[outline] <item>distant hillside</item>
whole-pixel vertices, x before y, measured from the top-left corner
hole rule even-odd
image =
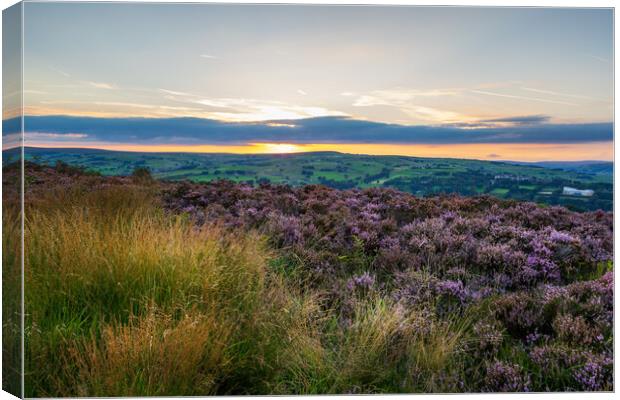
[[[585,174],[600,175],[613,175],[613,162],[601,161],[595,161],[588,160],[584,161],[550,161],[529,163],[521,162],[513,162],[514,164],[523,165],[538,166],[546,168],[558,169],[567,171],[571,171]]]
[[[52,165],[58,161],[98,172],[104,175],[129,175],[137,167],[147,167],[157,179],[197,181],[204,182],[223,179],[254,184],[269,183],[294,185],[320,184],[339,189],[376,187],[391,187],[420,196],[455,193],[463,195],[489,194],[497,197],[536,202],[551,205],[563,205],[576,210],[612,209],[613,193],[612,174],[597,172],[596,165],[602,170],[610,168],[604,163],[588,162],[584,164],[568,163],[541,163],[533,164],[457,159],[422,158],[415,157],[359,155],[328,152],[285,154],[257,154],[151,153],[111,151],[87,149],[49,149],[25,148],[25,159],[38,163]],[[595,196],[588,198],[561,195],[563,186],[594,190]],[[14,151],[6,151],[4,164],[17,157]]]

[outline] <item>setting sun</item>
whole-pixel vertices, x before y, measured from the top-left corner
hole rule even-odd
[[[252,143],[252,146],[255,146],[258,153],[278,154],[287,153],[294,153],[306,151],[303,146],[289,143]]]

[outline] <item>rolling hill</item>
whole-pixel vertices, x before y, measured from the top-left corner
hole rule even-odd
[[[195,182],[204,182],[224,179],[236,182],[287,184],[294,186],[321,184],[338,189],[381,187],[390,187],[420,196],[443,194],[479,195],[487,194],[499,197],[552,205],[562,205],[575,210],[612,210],[613,192],[613,164],[597,162],[565,163],[554,162],[533,164],[509,162],[391,156],[358,155],[332,152],[299,153],[289,154],[157,153],[125,152],[90,149],[55,149],[27,147],[24,153],[27,160],[42,164],[52,165],[59,161],[107,175],[130,175],[135,168],[142,167],[148,168],[155,178],[169,180],[189,180]],[[564,186],[595,190],[593,197],[564,196],[562,192]],[[5,165],[18,157],[15,151],[4,151]]]

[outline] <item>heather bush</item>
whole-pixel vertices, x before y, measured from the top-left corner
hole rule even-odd
[[[295,188],[279,185],[248,186],[221,181],[202,185],[192,185],[164,193],[163,200],[167,209],[175,213],[195,206],[193,214],[217,208],[217,214],[206,213],[226,226],[265,232],[283,259],[293,260],[290,265],[304,286],[325,292],[339,324],[349,327],[357,303],[365,296],[386,296],[409,310],[424,311],[429,319],[446,320],[464,315],[490,300],[491,305],[468,330],[478,339],[464,347],[471,352],[463,366],[474,382],[470,390],[518,391],[527,390],[559,390],[610,386],[580,385],[570,370],[586,367],[549,360],[559,372],[546,377],[541,374],[540,364],[527,356],[539,346],[577,346],[599,358],[610,348],[613,293],[613,279],[610,271],[613,252],[612,214],[603,212],[575,213],[560,207],[546,207],[482,197],[472,198],[450,197],[420,198],[388,189],[349,190],[341,191],[318,186]],[[443,371],[430,378],[427,374],[425,390],[437,390],[437,386],[428,385],[429,378],[446,391],[469,389],[456,374]],[[602,379],[599,369],[591,365],[579,376],[580,381]],[[480,364],[487,365],[487,380],[480,374]]]
[[[530,390],[530,378],[522,369],[518,364],[509,364],[501,361],[497,361],[489,364],[486,370],[485,386],[485,390],[493,392],[526,392]]]

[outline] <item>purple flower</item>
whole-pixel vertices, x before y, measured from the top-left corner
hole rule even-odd
[[[603,370],[602,366],[598,363],[593,361],[589,361],[582,367],[576,370],[573,374],[574,379],[580,384],[582,389],[586,391],[599,391],[603,389]]]
[[[438,293],[452,296],[456,298],[461,302],[465,302],[469,294],[461,281],[445,280],[447,281],[441,281],[437,283],[436,288]]]
[[[549,237],[552,242],[565,244],[570,243],[572,243],[575,239],[570,235],[564,232],[559,232],[555,230],[554,230],[550,233]]]
[[[528,375],[524,373],[521,367],[516,364],[511,364],[500,361],[496,361],[487,367],[487,371],[485,381],[485,387],[486,391],[495,392],[528,392],[530,389],[530,379]]]
[[[367,271],[361,275],[355,276],[348,280],[346,286],[349,291],[353,291],[357,289],[370,290],[375,284],[375,277],[370,275]]]

